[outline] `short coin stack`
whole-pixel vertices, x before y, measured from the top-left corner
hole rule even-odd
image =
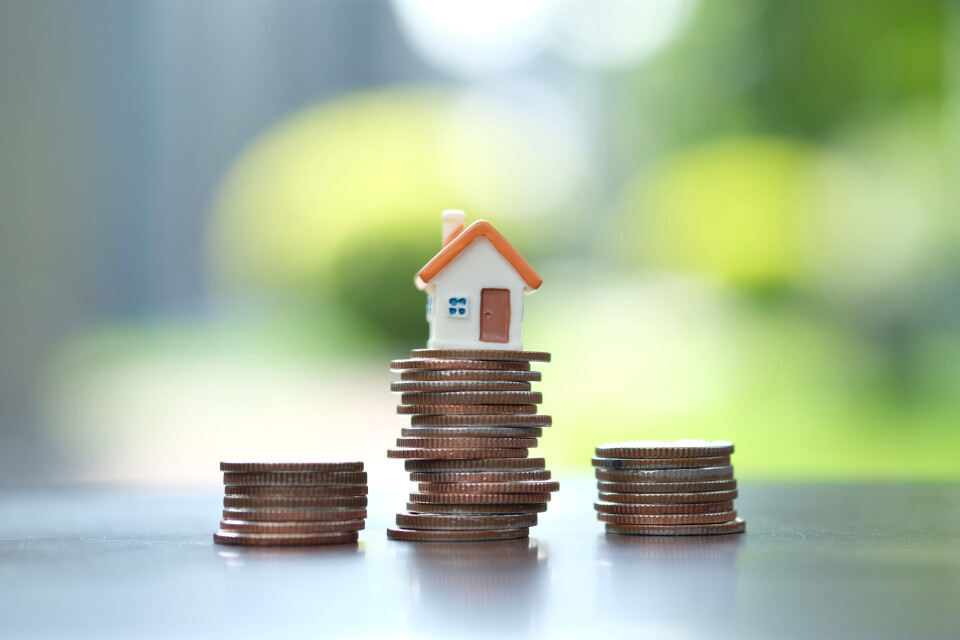
[[[530,361],[549,362],[550,353],[502,350],[438,350],[422,349],[413,351],[410,359],[391,362],[391,369],[401,372],[401,381],[392,383],[391,390],[402,394],[398,413],[411,416],[411,427],[403,429],[396,448],[388,450],[388,457],[405,459],[405,466],[419,490],[411,494],[406,513],[397,514],[397,526],[387,529],[390,539],[422,541],[465,541],[498,540],[528,537],[530,527],[537,524],[537,513],[545,511],[552,492],[559,490],[542,458],[528,458],[528,450],[536,445],[543,428],[553,424],[550,416],[536,414],[542,394],[531,391],[531,383],[540,380],[540,372],[531,371]]]
[[[278,463],[222,462],[220,468],[224,473],[225,494],[223,516],[219,529],[214,535],[214,541],[219,544],[251,546],[276,546],[321,545],[356,542],[365,524],[367,500],[367,476],[362,462]]]
[[[734,448],[732,443],[725,441],[682,440],[677,442],[643,441],[614,443],[597,446],[593,464],[598,482],[599,499],[595,504],[599,521],[606,523],[607,533],[642,535],[701,535],[739,533],[745,531],[745,522],[737,517],[732,501],[737,497],[737,486],[729,460]]]

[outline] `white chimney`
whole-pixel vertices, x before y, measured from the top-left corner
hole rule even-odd
[[[464,230],[466,217],[465,212],[458,210],[445,210],[442,214],[442,246],[446,246],[451,241],[455,238]]]

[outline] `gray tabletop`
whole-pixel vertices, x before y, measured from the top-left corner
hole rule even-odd
[[[562,489],[528,540],[490,543],[404,543],[385,540],[384,530],[403,501],[396,493],[371,495],[370,518],[360,544],[307,550],[256,550],[214,546],[210,538],[219,518],[220,495],[215,487],[205,491],[108,489],[7,490],[0,493],[0,636],[37,638],[250,637],[593,637],[627,633],[655,638],[718,637],[839,637],[960,638],[960,487],[921,485],[757,485],[743,482],[737,507],[749,525],[747,534],[701,538],[660,538],[605,535],[592,510],[594,487],[586,477],[561,477]]]

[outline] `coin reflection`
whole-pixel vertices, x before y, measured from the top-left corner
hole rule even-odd
[[[280,546],[266,547],[244,546],[217,546],[217,554],[227,567],[239,568],[249,563],[260,565],[274,563],[279,564],[306,558],[343,558],[355,556],[364,553],[364,546],[362,541],[342,544],[302,546]]]
[[[420,628],[443,628],[447,636],[480,635],[506,630],[516,633],[535,629],[547,579],[547,555],[545,546],[532,539],[520,539],[494,542],[425,542],[405,543],[399,551],[407,568],[412,598],[411,620]]]
[[[731,620],[734,614],[738,575],[737,557],[742,535],[690,536],[637,536],[604,534],[600,536],[598,553],[599,595],[601,606],[618,612],[632,621],[647,623],[659,621],[667,623],[679,616],[688,623],[714,624]]]

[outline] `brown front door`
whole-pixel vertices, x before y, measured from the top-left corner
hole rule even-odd
[[[498,289],[486,288],[481,290],[480,331],[480,340],[485,342],[506,343],[510,341],[509,332],[511,308],[510,303],[510,291],[506,289]]]

